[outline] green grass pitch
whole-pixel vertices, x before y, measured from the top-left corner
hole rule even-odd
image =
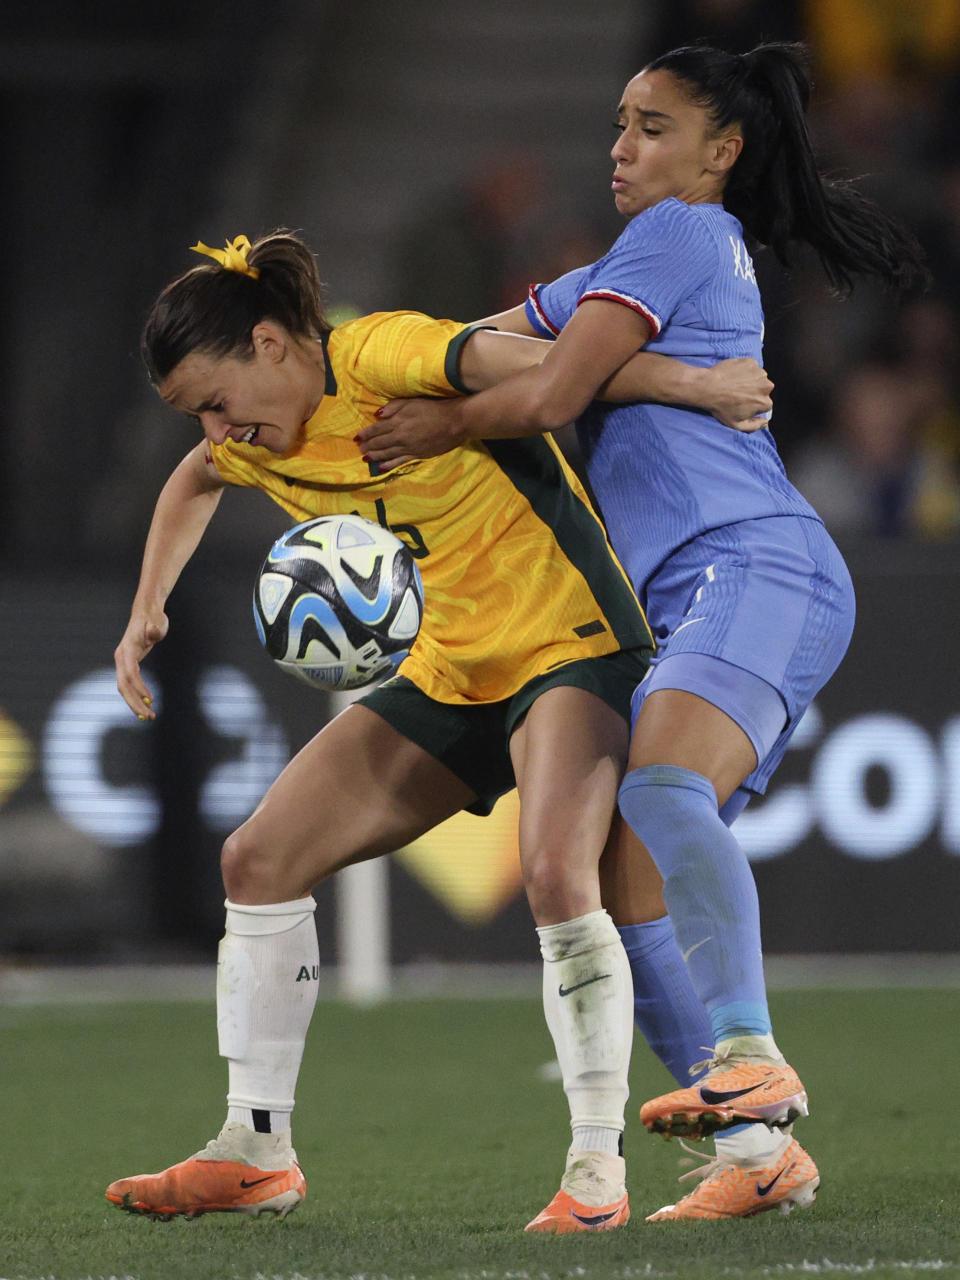
[[[677,1197],[679,1146],[645,1134],[635,1117],[638,1103],[670,1086],[667,1075],[639,1041],[634,1057],[626,1148],[633,1219],[623,1231],[588,1237],[524,1237],[522,1227],[556,1191],[569,1130],[560,1085],[543,1077],[552,1052],[538,1003],[527,1000],[409,1000],[361,1010],[321,1001],[311,1029],[295,1118],[295,1142],[308,1179],[308,1200],[285,1221],[221,1215],[162,1223],[119,1212],[103,1200],[103,1187],[115,1177],[160,1169],[201,1147],[222,1122],[225,1073],[217,1054],[212,1006],[169,1003],[0,1008],[3,1160],[0,1201],[0,1277],[6,1280],[347,1280],[421,1280],[585,1280],[779,1275],[960,1276],[960,1146],[955,1101],[960,990],[779,992],[772,1005],[781,1046],[801,1070],[814,1113],[796,1131],[819,1163],[824,1183],[810,1210],[720,1223],[646,1224],[643,1216]]]

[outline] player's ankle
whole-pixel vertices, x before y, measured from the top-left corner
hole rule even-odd
[[[254,1109],[240,1105],[230,1104],[227,1109],[226,1123],[236,1122],[244,1125],[255,1132],[273,1134],[290,1131],[291,1125],[291,1112],[287,1110]]]
[[[755,1163],[764,1164],[776,1159],[792,1140],[792,1126],[788,1126],[786,1130],[772,1129],[760,1122],[746,1125],[724,1133],[718,1133],[715,1138],[715,1147],[717,1155],[726,1161],[748,1165]]]
[[[758,1059],[780,1064],[784,1059],[771,1033],[758,1034],[754,1033],[734,1034],[716,1042],[716,1055],[736,1059],[741,1058]]]
[[[572,1132],[572,1140],[571,1151],[592,1151],[614,1156],[622,1156],[622,1132],[618,1129],[588,1125],[574,1125]]]

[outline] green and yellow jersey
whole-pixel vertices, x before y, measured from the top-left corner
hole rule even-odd
[[[341,325],[323,339],[327,370],[325,394],[296,447],[283,455],[230,440],[210,448],[218,472],[228,483],[261,488],[298,522],[329,514],[355,513],[390,529],[408,545],[419,563],[425,594],[425,610],[418,640],[399,670],[435,701],[460,704],[495,702],[510,697],[529,680],[568,662],[653,645],[640,607],[579,482],[549,437],[469,443],[442,456],[410,463],[381,475],[363,461],[354,437],[392,397],[450,396],[464,391],[456,373],[460,349],[474,328],[409,312],[373,314]]]

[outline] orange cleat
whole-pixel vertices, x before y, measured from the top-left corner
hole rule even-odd
[[[779,1154],[762,1164],[726,1160],[716,1157],[701,1167],[680,1176],[680,1182],[694,1177],[702,1179],[700,1185],[675,1204],[665,1206],[647,1218],[648,1222],[707,1219],[747,1218],[776,1208],[785,1214],[795,1208],[807,1208],[813,1203],[821,1180],[816,1164],[798,1142],[788,1138]]]
[[[741,1123],[760,1121],[771,1127],[785,1127],[797,1118],[808,1114],[807,1095],[796,1072],[784,1062],[728,1057],[721,1054],[712,1059],[708,1074],[693,1086],[673,1091],[645,1103],[640,1110],[640,1119],[648,1130],[668,1137],[683,1136],[698,1139]]]
[[[625,1165],[622,1158],[595,1152],[571,1151],[568,1155],[567,1165],[560,1189],[551,1201],[524,1229],[528,1233],[561,1234],[580,1232],[609,1231],[625,1225],[630,1216],[628,1197],[624,1183]]]
[[[117,1207],[165,1221],[179,1215],[192,1219],[211,1212],[243,1213],[254,1216],[271,1212],[283,1218],[305,1198],[305,1180],[287,1134],[257,1134],[243,1125],[231,1122],[200,1152],[158,1174],[140,1175],[115,1181],[106,1189],[106,1199]]]
[[[561,1234],[574,1232],[607,1231],[623,1226],[629,1219],[630,1213],[627,1194],[609,1205],[595,1207],[582,1205],[561,1189],[552,1200],[525,1228],[525,1232]]]

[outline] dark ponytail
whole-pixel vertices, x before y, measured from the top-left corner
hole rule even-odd
[[[850,292],[855,274],[874,275],[901,292],[928,279],[922,251],[911,233],[848,182],[826,179],[819,170],[805,119],[811,89],[805,45],[767,42],[740,56],[706,46],[689,46],[666,53],[649,64],[646,70],[666,70],[682,82],[690,100],[705,108],[717,133],[735,124],[743,130],[744,148],[732,169],[723,196],[724,206],[741,221],[747,234],[772,249],[781,262],[790,266],[792,246],[804,242],[816,250],[831,285],[840,293]]]
[[[280,229],[255,241],[246,257],[247,271],[232,269],[211,261],[195,267],[171,282],[155,301],[148,315],[141,338],[141,354],[152,382],[159,383],[188,355],[196,350],[219,358],[228,355],[243,358],[252,354],[251,331],[260,320],[269,319],[282,325],[293,335],[314,340],[331,328],[322,311],[322,288],[314,257],[305,244],[294,234]]]

